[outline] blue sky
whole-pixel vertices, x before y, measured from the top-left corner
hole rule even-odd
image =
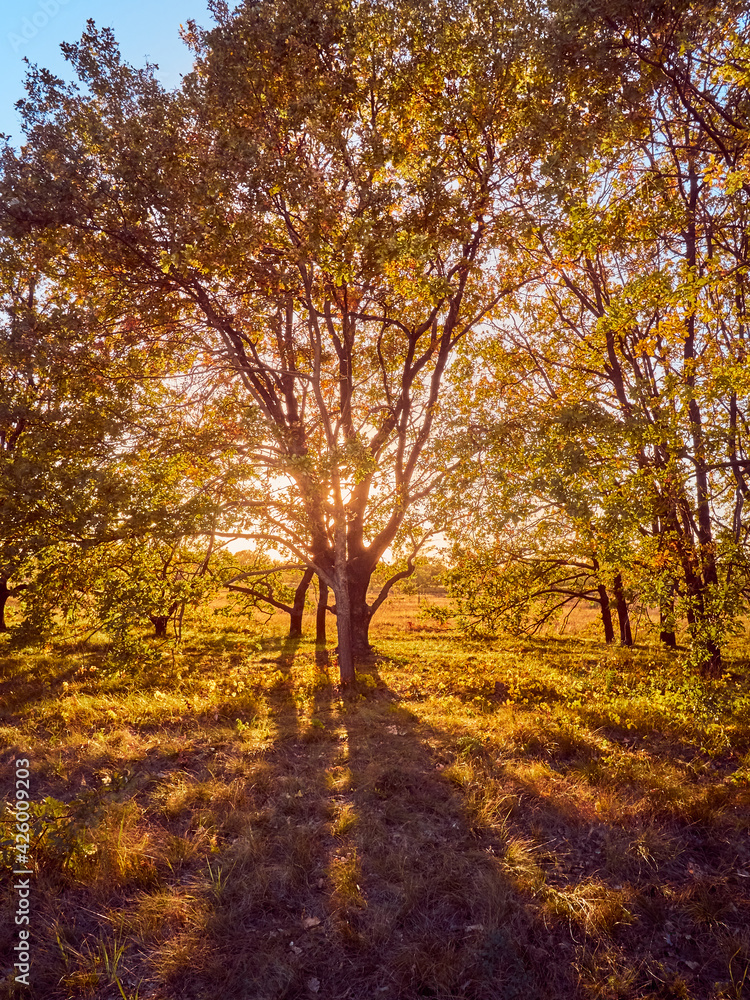
[[[78,40],[89,17],[99,25],[113,27],[125,60],[135,65],[142,65],[147,59],[160,65],[159,77],[166,86],[175,86],[191,65],[190,53],[179,38],[179,25],[192,17],[200,25],[208,26],[211,22],[205,0],[0,0],[0,132],[10,134],[15,146],[22,141],[19,119],[14,109],[14,103],[24,96],[23,82],[25,71],[23,58],[50,69],[58,75],[69,78],[71,74],[59,49],[60,42]]]

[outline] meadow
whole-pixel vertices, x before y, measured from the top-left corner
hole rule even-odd
[[[699,680],[684,663],[686,656],[642,643],[631,649],[609,648],[588,633],[470,644],[452,626],[418,616],[415,597],[390,599],[372,627],[375,655],[360,667],[357,692],[341,698],[334,651],[286,638],[283,615],[264,622],[210,615],[186,629],[181,646],[156,646],[149,662],[113,663],[102,639],[24,647],[6,639],[0,653],[0,727],[3,796],[11,795],[16,757],[31,760],[32,829],[31,988],[12,981],[15,897],[10,876],[4,878],[0,935],[0,996],[52,1000],[87,997],[97,1000],[289,1000],[293,998],[434,1000],[735,1000],[750,993],[750,683],[746,637],[736,642],[722,680]],[[5,807],[2,836],[6,872],[12,863],[13,816]]]

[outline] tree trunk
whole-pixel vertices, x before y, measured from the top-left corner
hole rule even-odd
[[[352,643],[351,620],[351,609],[347,552],[346,519],[342,508],[336,512],[334,531],[333,586],[336,606],[336,620],[338,644],[338,660],[341,686],[344,691],[353,687],[356,679]]]
[[[614,631],[612,619],[610,599],[605,584],[598,584],[597,587],[601,612],[602,623],[604,628],[605,637],[605,641],[608,645],[614,642]],[[600,568],[599,562],[594,554],[592,561],[594,571],[597,575]]]
[[[686,615],[693,648],[698,650],[702,648],[705,653],[700,662],[700,671],[703,677],[721,677],[723,666],[721,648],[713,639],[703,639],[700,634],[709,622],[709,618],[706,607],[706,588],[698,573],[694,569],[693,563],[688,554],[684,560],[684,570],[686,579],[687,601]]]
[[[343,689],[350,689],[355,683],[355,672],[352,639],[351,616],[351,609],[345,567],[339,572],[335,591],[336,605],[336,618],[338,645],[338,659],[341,685]]]
[[[688,410],[693,448],[693,458],[697,504],[698,550],[700,572],[695,574],[698,626],[703,629],[711,625],[713,614],[706,601],[711,589],[719,584],[711,516],[711,497],[702,413],[695,393],[696,379],[695,367],[697,311],[693,306],[688,316],[683,351],[686,375],[685,382],[688,393]],[[695,154],[692,149],[687,157],[689,186],[686,201],[689,214],[685,235],[685,259],[692,272],[698,262],[698,211],[702,182],[696,163]],[[706,653],[701,662],[701,672],[704,676],[717,677],[722,673],[721,649],[714,639],[699,640]]]
[[[372,650],[369,640],[369,626],[371,618],[371,611],[367,603],[367,592],[371,573],[367,572],[349,573],[349,583],[350,608],[353,650],[355,657],[363,657],[369,655]]]
[[[10,590],[7,584],[8,580],[8,576],[0,576],[0,631],[8,631],[8,629],[5,617],[5,608],[10,594]]]
[[[717,678],[721,676],[723,669],[723,664],[721,650],[719,646],[712,640],[706,641],[706,648],[707,656],[702,665],[701,672],[704,677]]]
[[[676,649],[676,637],[674,629],[674,598],[672,594],[667,597],[662,597],[660,604],[660,640],[667,648]]]
[[[601,610],[601,615],[605,636],[605,642],[609,644],[613,643],[615,637],[612,619],[610,602],[606,587],[605,585],[601,584],[597,587],[599,595],[599,599]]]
[[[318,580],[319,593],[316,614],[316,645],[323,647],[326,645],[326,617],[329,588],[319,577]]]
[[[154,627],[154,636],[157,638],[165,638],[167,634],[167,628],[169,620],[169,615],[148,615]]]
[[[296,589],[290,617],[289,638],[297,638],[302,636],[302,622],[306,595],[309,584],[314,574],[313,569],[307,568],[299,584]]]
[[[620,638],[620,644],[623,646],[632,646],[633,642],[630,622],[626,599],[624,593],[621,575],[618,571],[613,582],[619,624]]]

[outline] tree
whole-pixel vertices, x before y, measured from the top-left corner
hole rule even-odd
[[[235,13],[216,3],[217,27],[204,33],[191,24],[186,37],[196,53],[195,69],[173,95],[162,92],[150,68],[136,71],[121,62],[112,34],[89,26],[80,43],[63,47],[85,90],[67,87],[43,71],[32,71],[24,112],[28,139],[19,155],[7,149],[3,159],[4,226],[19,233],[56,233],[79,276],[126,299],[156,348],[189,353],[207,380],[237,380],[263,441],[244,451],[266,476],[262,494],[247,491],[246,535],[280,547],[312,569],[335,596],[341,679],[345,686],[354,681],[354,655],[368,651],[368,624],[390,585],[368,605],[367,590],[373,571],[388,548],[419,529],[423,503],[445,473],[430,443],[439,410],[441,383],[457,343],[495,311],[505,294],[521,281],[513,253],[517,215],[513,194],[538,141],[523,119],[532,100],[524,63],[532,15],[519,4],[471,3],[308,5],[300,0],[266,0],[241,5]],[[107,337],[120,344],[116,325]]]
[[[9,596],[18,596],[27,589],[42,553],[63,543],[92,539],[110,529],[110,520],[122,499],[118,453],[133,420],[139,394],[127,380],[106,382],[96,375],[100,364],[91,313],[76,296],[54,284],[54,250],[40,242],[3,239],[0,246],[0,629],[6,630],[5,607]]]
[[[276,565],[255,553],[251,567],[231,576],[226,585],[230,592],[243,594],[256,606],[268,605],[289,615],[289,638],[298,638],[302,636],[302,622],[308,589],[314,575],[313,570],[308,567],[300,567],[292,564]],[[302,569],[302,576],[296,587],[292,587],[284,582],[283,577],[291,571]]]
[[[616,609],[621,645],[632,645],[627,593],[639,590],[641,573],[637,564],[637,519],[641,509],[636,497],[623,492],[621,477],[629,461],[620,454],[622,427],[593,402],[545,394],[543,386],[530,378],[521,359],[510,350],[494,339],[468,350],[476,380],[469,393],[464,388],[462,405],[471,409],[474,419],[472,432],[481,442],[473,472],[463,467],[464,483],[452,483],[450,490],[458,499],[450,533],[454,548],[448,588],[468,631],[496,634],[500,628],[532,634],[585,601],[599,604],[606,643],[615,641],[611,610]],[[483,377],[491,370],[493,379]]]
[[[541,398],[555,415],[579,411],[584,403],[593,417],[579,426],[572,442],[580,457],[572,490],[567,445],[551,453],[528,433],[518,435],[531,459],[526,488],[552,504],[584,493],[598,562],[638,569],[644,590],[661,603],[662,639],[673,646],[675,617],[686,617],[695,660],[707,675],[721,672],[721,647],[748,598],[746,497],[748,380],[746,358],[747,189],[746,185],[748,60],[739,7],[710,5],[588,5],[560,4],[549,34],[561,44],[562,89],[572,107],[606,95],[625,112],[618,121],[601,116],[598,145],[582,147],[573,162],[547,162],[544,181],[524,191],[524,206],[536,225],[526,248],[538,278],[509,304],[504,321],[476,349],[509,389],[502,406],[509,417],[534,429],[533,410]],[[617,604],[623,609],[624,596],[619,570],[610,577]],[[596,430],[607,423],[615,434],[605,438]],[[627,623],[621,614],[621,637],[627,642]]]
[[[212,538],[161,538],[153,537],[134,537],[87,546],[64,544],[48,548],[38,557],[39,571],[33,585],[23,592],[21,599],[26,615],[25,630],[44,635],[59,633],[79,636],[104,631],[110,640],[112,652],[119,657],[160,657],[159,647],[144,641],[144,629],[151,629],[152,638],[167,640],[171,631],[176,641],[180,640],[186,611],[204,604],[220,591],[230,570],[229,561]]]
[[[55,248],[41,240],[6,236],[0,243],[0,626],[6,631],[5,606],[10,595],[21,600],[36,628],[50,627],[56,609],[73,609],[83,591],[102,589],[106,567],[114,573],[114,550],[128,548],[127,563],[138,572],[142,591],[154,594],[174,569],[175,556],[187,538],[213,533],[228,507],[234,477],[249,478],[249,471],[233,448],[233,437],[241,432],[245,444],[249,433],[235,414],[229,420],[228,393],[213,392],[211,401],[203,398],[201,388],[171,372],[166,380],[164,361],[140,339],[138,322],[127,316],[123,343],[106,342],[110,314],[108,296],[74,284],[71,273],[61,274]],[[154,613],[153,627],[161,633],[182,602],[179,598]],[[152,568],[157,579],[146,582]]]
[[[704,3],[665,8],[648,4],[598,11],[609,45],[633,58],[650,91],[651,120],[632,145],[629,176],[636,181],[635,217],[645,218],[647,204],[657,226],[639,228],[651,245],[643,259],[652,261],[652,281],[660,283],[661,301],[651,297],[639,320],[651,315],[651,323],[617,329],[627,380],[640,389],[639,409],[650,430],[639,458],[643,470],[653,469],[658,479],[652,527],[659,562],[681,599],[697,656],[706,672],[718,675],[721,669],[721,644],[748,597],[747,558],[748,525],[741,515],[747,495],[747,404],[750,391],[745,363],[748,195],[748,88],[750,61],[746,37],[746,5]],[[666,620],[671,617],[672,594],[666,591]]]

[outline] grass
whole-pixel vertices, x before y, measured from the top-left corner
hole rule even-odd
[[[582,636],[468,645],[445,624],[426,625],[413,599],[388,603],[372,631],[378,654],[363,666],[358,694],[342,701],[334,664],[321,663],[312,643],[285,640],[281,618],[265,628],[238,621],[188,633],[180,651],[144,666],[109,666],[102,644],[6,649],[0,658],[0,730],[3,786],[10,795],[15,757],[31,758],[34,807],[32,989],[12,983],[15,898],[6,879],[0,924],[0,996],[107,1000],[343,998],[506,1000],[736,999],[750,992],[750,677],[742,645],[735,650],[723,682],[701,682],[675,657],[648,646],[613,650]],[[5,812],[3,840],[14,833]]]

